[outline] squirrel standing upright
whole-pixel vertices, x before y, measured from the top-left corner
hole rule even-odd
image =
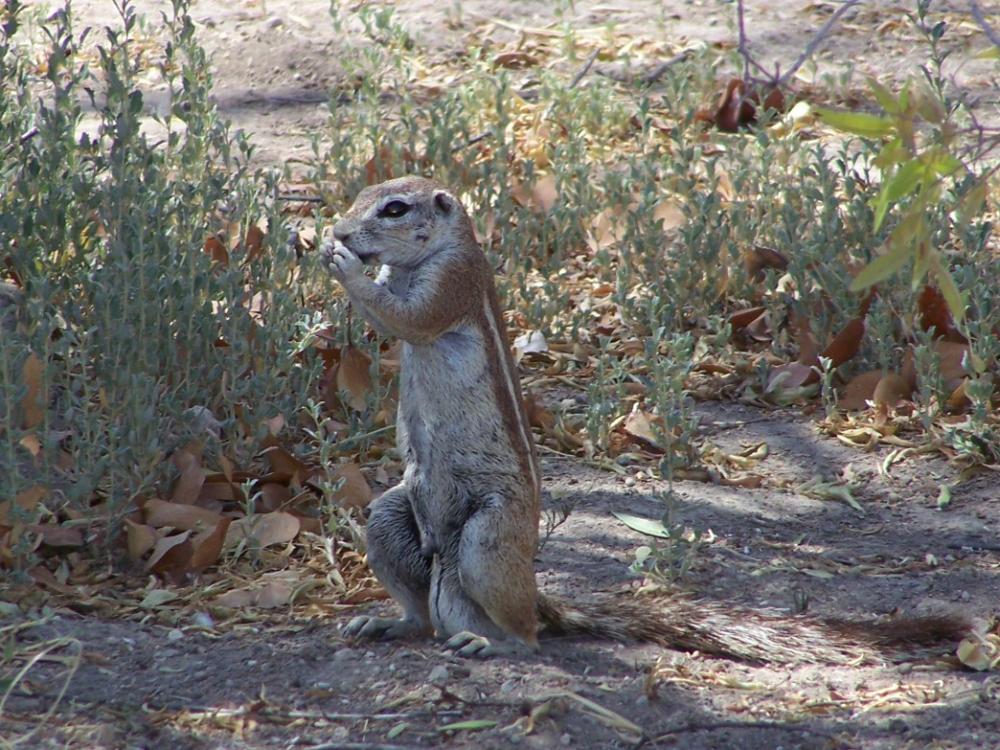
[[[406,463],[403,480],[372,503],[367,528],[368,562],[375,575],[404,610],[402,619],[357,616],[343,629],[346,635],[371,638],[394,638],[434,633],[460,654],[484,656],[537,650],[539,625],[560,633],[587,633],[615,639],[637,639],[756,661],[841,663],[877,658],[880,648],[928,644],[958,637],[965,625],[948,618],[926,617],[879,624],[823,621],[773,612],[739,610],[723,604],[673,596],[647,604],[632,599],[574,605],[537,594],[533,562],[538,540],[540,473],[517,375],[506,339],[491,268],[475,239],[471,222],[461,202],[438,183],[412,175],[366,188],[334,228],[334,239],[322,245],[323,260],[358,309],[380,333],[403,340],[397,441]],[[383,264],[376,281],[367,276],[362,266],[369,261]]]

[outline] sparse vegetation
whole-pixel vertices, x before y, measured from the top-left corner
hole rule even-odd
[[[6,0],[0,16],[0,565],[13,581],[118,582],[134,614],[172,619],[158,605],[185,596],[221,620],[247,604],[363,601],[375,588],[363,565],[359,509],[400,474],[393,429],[398,351],[355,317],[313,257],[317,239],[364,185],[415,171],[452,186],[467,205],[497,280],[527,390],[534,435],[545,452],[667,482],[659,540],[638,549],[633,570],[671,586],[694,578],[707,536],[681,520],[673,485],[686,478],[756,488],[769,480],[753,470],[767,446],[729,455],[705,440],[693,400],[735,399],[764,408],[793,405],[822,410],[821,430],[866,450],[887,441],[902,451],[938,451],[971,473],[1000,461],[1000,290],[996,233],[996,111],[983,112],[949,81],[948,30],[923,0],[907,20],[925,36],[930,64],[900,90],[870,79],[859,99],[783,80],[784,100],[723,132],[721,112],[741,112],[742,88],[706,110],[721,86],[715,67],[743,68],[739,50],[687,49],[651,80],[599,66],[633,61],[615,27],[583,35],[567,21],[554,36],[525,34],[516,46],[471,48],[461,59],[429,59],[388,5],[331,3],[332,24],[357,32],[347,73],[330,94],[328,128],[314,139],[307,195],[285,195],[288,174],[252,169],[253,140],[231,130],[211,102],[212,78],[185,0],[172,0],[168,38],[156,42],[145,34],[134,1],[116,0],[121,23],[90,35],[66,9],[44,19],[17,0]],[[169,85],[168,106],[152,116],[142,93],[150,76]],[[544,544],[570,513],[562,501],[545,517]],[[848,488],[819,483],[826,493],[860,508]],[[14,651],[4,665],[21,670],[37,651]],[[448,23],[466,23],[457,2]]]

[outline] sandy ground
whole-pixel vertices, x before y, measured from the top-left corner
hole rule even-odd
[[[575,639],[546,641],[538,658],[477,661],[446,655],[433,643],[348,644],[337,628],[359,609],[322,619],[307,618],[294,610],[220,632],[200,628],[197,612],[187,611],[174,622],[84,616],[63,608],[24,638],[74,637],[85,655],[56,714],[30,746],[161,748],[620,747],[748,748],[996,748],[1000,734],[1000,684],[995,674],[964,671],[942,661],[878,667],[770,668],[644,646]],[[714,538],[697,557],[691,585],[700,596],[735,608],[768,605],[789,611],[806,597],[815,614],[853,617],[924,611],[959,611],[980,620],[990,616],[1000,581],[1000,483],[989,473],[964,484],[946,513],[935,507],[939,486],[955,479],[955,471],[939,460],[911,459],[886,474],[878,468],[885,451],[866,454],[819,435],[807,419],[792,411],[759,412],[728,403],[701,406],[707,437],[730,449],[766,440],[771,453],[759,469],[789,490],[748,490],[681,482],[682,519]],[[253,136],[258,164],[305,172],[311,154],[310,139],[325,129],[328,92],[343,73],[340,58],[351,41],[336,35],[327,17],[328,0],[200,0],[192,4],[201,42],[213,54],[217,103],[226,117]],[[662,513],[652,481],[633,481],[568,460],[545,459],[545,496],[564,495],[576,509],[541,552],[538,577],[544,590],[572,597],[635,585],[626,570],[642,537],[611,518],[614,510],[655,518]],[[732,5],[711,1],[576,3],[559,17],[556,4],[531,0],[420,1],[395,3],[405,25],[432,56],[463,48],[485,18],[536,28],[564,22],[581,29],[609,22],[662,36],[680,48],[697,38],[714,44],[733,41]],[[899,15],[896,3],[868,3],[819,51],[819,70],[837,70],[850,59],[858,71],[903,76],[917,62],[884,22]],[[764,60],[791,61],[831,11],[828,3],[748,2],[748,23],[755,48]],[[59,665],[41,664],[29,694],[18,693],[7,703],[7,737],[26,730],[57,694]],[[864,512],[797,492],[792,488],[816,475],[853,481]],[[111,0],[78,0],[73,7],[87,24],[115,23]],[[976,69],[964,73],[969,86],[995,96],[994,82]],[[161,0],[142,0],[154,37]],[[469,720],[485,723],[447,730],[447,724]],[[158,90],[152,83],[146,101],[155,108]]]

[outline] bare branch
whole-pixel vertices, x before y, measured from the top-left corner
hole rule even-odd
[[[978,4],[977,0],[972,0],[971,5],[971,12],[973,17],[979,25],[987,37],[993,45],[1000,47],[1000,32],[997,32],[987,20]]]
[[[784,74],[780,74],[780,67],[776,65],[775,70],[773,74],[756,61],[750,52],[745,23],[744,0],[737,0],[737,16],[739,40],[738,47],[738,52],[744,61],[743,80],[749,84],[752,80],[750,74],[751,67],[760,72],[764,77],[760,82],[776,88],[785,85],[797,71],[815,52],[817,48],[829,35],[836,24],[848,10],[857,5],[862,0],[846,0],[816,33],[803,51],[788,70]]]
[[[814,36],[802,53],[785,74],[777,80],[776,86],[784,85],[814,52],[818,46],[830,33],[832,29],[845,13],[860,2],[860,0],[848,0],[833,14]]]
[[[574,77],[567,88],[572,89],[576,87],[588,72],[596,59],[597,59],[600,49],[595,49],[590,55],[581,69]]]

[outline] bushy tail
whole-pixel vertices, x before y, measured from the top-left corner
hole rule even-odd
[[[624,596],[596,599],[580,604],[539,595],[537,610],[545,633],[569,635],[584,634],[621,641],[645,641],[671,648],[692,650],[759,663],[802,663],[851,664],[880,661],[887,656],[926,653],[928,648],[948,643],[955,645],[969,630],[968,624],[957,618],[939,617],[914,617],[885,622],[851,622],[785,614],[772,610],[746,610],[675,594],[638,599]]]

